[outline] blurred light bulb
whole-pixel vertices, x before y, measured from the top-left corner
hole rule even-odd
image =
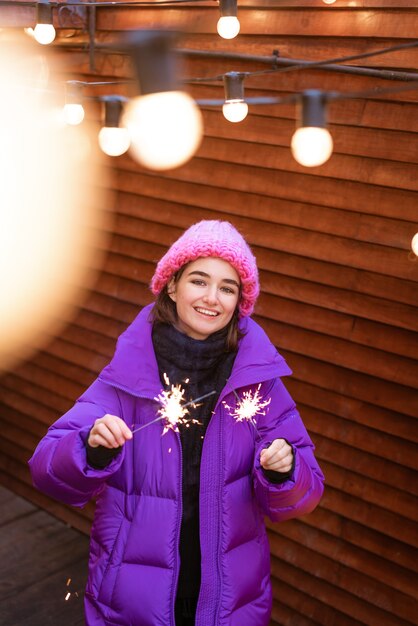
[[[332,154],[333,146],[333,141],[329,132],[326,128],[314,127],[301,127],[296,130],[291,141],[291,147],[292,153],[296,161],[302,165],[309,167],[313,167],[321,165],[327,161]]]
[[[100,147],[104,153],[110,156],[119,156],[125,153],[128,149],[130,145],[130,137],[127,129],[122,127],[101,127],[98,138]]]
[[[243,121],[246,117],[248,113],[248,106],[246,102],[242,100],[229,100],[231,101],[226,101],[222,108],[223,115],[228,121],[236,123]]]
[[[56,34],[55,27],[51,24],[42,24],[38,23],[35,27],[34,32],[34,36],[36,40],[39,43],[43,45],[48,45],[54,41]]]
[[[107,204],[99,183],[104,174],[98,170],[100,150],[79,155],[79,140],[73,144],[74,136],[90,135],[87,125],[72,130],[61,124],[54,113],[58,96],[56,86],[67,69],[64,65],[57,68],[50,55],[39,54],[39,46],[22,34],[19,38],[16,33],[5,42],[0,41],[0,228],[0,372],[31,356],[36,348],[45,345],[52,335],[62,329],[62,321],[69,318],[92,282],[94,269],[102,257],[100,250],[105,250],[105,223],[103,205]]]
[[[63,111],[64,121],[70,125],[78,125],[83,121],[85,114],[83,106],[80,104],[68,103],[64,105]]]
[[[418,233],[416,233],[412,239],[411,243],[411,247],[413,252],[417,257],[418,255]]]
[[[336,2],[336,0],[322,0],[324,4],[330,5]]]
[[[139,96],[130,101],[126,108],[123,118],[123,124],[128,130],[131,140],[131,146],[130,151],[134,158],[150,169],[163,170],[178,167],[190,159],[200,145],[203,129],[201,113],[192,97],[181,91],[166,91]]]
[[[240,30],[240,23],[237,17],[233,16],[221,16],[217,23],[217,31],[219,35],[223,38],[227,39],[231,39],[237,36]]]

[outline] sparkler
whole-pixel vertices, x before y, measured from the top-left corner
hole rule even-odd
[[[158,411],[158,417],[146,424],[140,426],[132,431],[133,434],[159,421],[164,421],[163,435],[170,429],[178,433],[178,424],[184,424],[188,427],[192,423],[199,423],[198,420],[185,417],[189,414],[188,409],[189,406],[197,407],[197,403],[216,393],[214,390],[188,402],[184,403],[184,395],[185,391],[180,384],[174,385],[172,384],[170,389],[162,392],[154,399],[162,405]],[[164,373],[164,380],[167,385],[171,385],[168,378]],[[185,382],[188,382],[188,378]]]
[[[224,402],[223,403],[225,407],[229,410],[231,416],[238,422],[248,421],[252,423],[257,431],[255,416],[260,415],[265,415],[267,411],[265,410],[271,401],[271,397],[267,400],[263,400],[259,392],[261,387],[261,382],[255,391],[250,390],[242,392],[242,397],[239,396],[235,390],[233,391],[236,397],[237,402],[234,408],[231,407]]]

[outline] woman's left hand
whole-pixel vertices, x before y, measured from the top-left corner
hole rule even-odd
[[[291,471],[293,460],[293,453],[292,448],[285,439],[275,439],[269,447],[269,448],[261,450],[260,461],[262,467],[266,470],[272,470],[284,473]]]

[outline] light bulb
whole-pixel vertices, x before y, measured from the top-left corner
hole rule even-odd
[[[332,154],[333,146],[333,141],[329,132],[326,128],[314,127],[301,127],[296,130],[291,141],[291,147],[292,153],[296,161],[302,165],[309,167],[313,167],[321,165],[327,161]]]
[[[411,247],[413,252],[417,257],[418,255],[418,233],[416,233],[412,239],[411,243]]]
[[[236,123],[243,121],[246,117],[248,113],[248,106],[246,102],[242,100],[230,100],[226,101],[222,108],[223,115],[228,121]]]
[[[126,108],[123,118],[123,124],[128,130],[131,140],[131,146],[130,151],[134,158],[150,169],[163,170],[178,167],[190,159],[200,145],[203,131],[202,116],[194,100],[187,93],[180,91],[166,91],[139,96],[130,101]]]
[[[336,2],[336,0],[322,0],[324,4],[330,5]]]
[[[49,55],[39,54],[39,45],[25,37],[9,32],[7,41],[0,41],[0,284],[0,372],[31,356],[36,348],[45,347],[55,333],[60,334],[64,322],[68,323],[93,285],[93,271],[109,244],[102,237],[113,230],[103,222],[112,211],[103,211],[103,206],[111,206],[112,202],[105,197],[100,182],[106,174],[99,166],[102,160],[99,148],[79,156],[80,140],[73,144],[74,136],[91,138],[88,127],[69,128],[62,125],[55,114],[57,102],[56,88],[69,68]]]
[[[119,156],[125,153],[128,149],[130,145],[130,138],[127,129],[122,127],[105,127],[107,126],[101,128],[98,138],[100,147],[104,153],[110,156]]]
[[[240,30],[240,23],[237,17],[233,16],[223,16],[218,19],[217,25],[217,31],[219,35],[223,38],[227,39],[231,39],[237,36]]]
[[[63,111],[64,121],[70,125],[76,125],[80,124],[83,120],[85,114],[83,106],[80,104],[68,103],[64,105]]]
[[[47,45],[51,43],[55,38],[56,33],[53,24],[42,24],[38,23],[35,27],[34,32],[34,36],[38,43],[43,45]]]

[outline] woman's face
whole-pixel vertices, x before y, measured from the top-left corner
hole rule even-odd
[[[170,297],[176,304],[178,319],[178,329],[194,339],[204,340],[210,335],[226,326],[232,318],[239,300],[240,286],[239,276],[234,268],[223,259],[212,257],[198,259],[188,264],[177,282],[171,281],[168,286],[168,292]]]

